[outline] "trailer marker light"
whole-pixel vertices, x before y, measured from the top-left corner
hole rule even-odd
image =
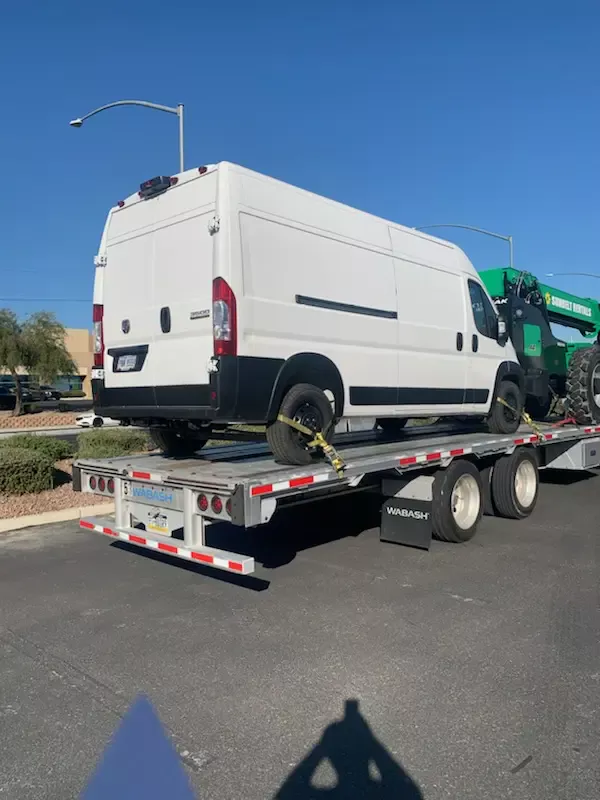
[[[203,512],[208,509],[209,503],[207,496],[203,494],[200,494],[197,499],[197,503],[199,510]]]
[[[223,504],[221,498],[215,495],[212,499],[211,504],[212,511],[216,514],[221,514],[223,510]]]
[[[110,478],[107,482],[107,488],[109,493],[113,494],[115,488],[114,479]]]
[[[204,175],[208,171],[206,166],[201,166],[198,168],[198,172],[200,175]]]
[[[98,489],[100,492],[104,492],[106,488],[106,483],[105,478],[101,477],[98,480]]]
[[[121,200],[119,200],[117,204],[117,205],[119,208],[123,208],[125,205],[125,201]]]
[[[89,479],[89,486],[92,491],[96,491],[95,490],[97,486],[97,480],[95,476],[91,476]]]

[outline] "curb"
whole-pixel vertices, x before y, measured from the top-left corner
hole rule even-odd
[[[0,533],[6,533],[25,528],[42,525],[78,519],[85,516],[94,515],[99,511],[103,514],[107,514],[114,513],[115,507],[114,503],[106,503],[89,506],[70,508],[38,514],[18,517],[0,520]]]

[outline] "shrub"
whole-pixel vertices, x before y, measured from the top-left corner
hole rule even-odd
[[[54,462],[65,459],[73,455],[73,448],[71,444],[66,441],[42,435],[26,434],[18,434],[0,441],[0,448],[16,448],[43,453]]]
[[[150,447],[149,435],[144,432],[134,429],[121,428],[111,430],[99,429],[82,432],[78,437],[78,456],[84,458],[107,458],[147,451]]]
[[[61,392],[62,398],[82,398],[86,397],[86,393],[82,390],[66,390],[68,391]]]
[[[1,447],[0,452],[0,493],[7,494],[17,494],[36,493],[52,488],[54,468],[53,461],[45,452],[15,447]]]

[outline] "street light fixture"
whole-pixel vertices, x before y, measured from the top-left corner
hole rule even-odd
[[[473,231],[506,241],[509,245],[509,266],[512,270],[514,266],[513,251],[513,239],[512,235],[504,235],[493,232],[470,225],[447,223],[442,223],[430,225],[414,227],[415,230],[426,230],[431,228],[444,227],[449,227],[460,228]]]
[[[546,277],[565,276],[569,276],[573,275],[597,278],[600,278],[600,274],[591,273],[587,272],[559,272],[557,273],[546,273]]]
[[[179,120],[179,171],[184,172],[184,108],[183,104],[179,104],[175,107],[171,107],[140,100],[120,100],[103,106],[94,110],[82,117],[71,120],[69,124],[75,128],[80,128],[87,119],[103,111],[117,106],[132,105],[141,106],[177,115]]]

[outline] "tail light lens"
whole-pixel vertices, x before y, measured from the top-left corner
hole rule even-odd
[[[197,503],[199,510],[203,512],[208,509],[209,503],[207,496],[203,494],[200,494],[197,499]]]
[[[235,295],[225,280],[217,277],[213,282],[213,328],[214,356],[237,355],[237,311]]]
[[[115,484],[113,479],[112,478],[107,481],[107,488],[109,493],[114,494]]]
[[[104,478],[100,477],[98,480],[98,489],[100,492],[104,492],[106,488],[106,483]]]
[[[226,511],[229,516],[231,516],[231,512],[232,504],[231,498],[228,498],[226,502]]]
[[[217,514],[221,514],[223,510],[223,505],[222,500],[216,495],[212,497],[211,506],[213,513]]]
[[[95,490],[97,486],[97,480],[95,476],[91,476],[89,479],[89,486],[92,491],[96,491]]]
[[[97,304],[93,304],[93,333],[94,345],[93,349],[94,367],[102,368],[104,364],[103,360],[104,350],[103,327],[103,305]]]

